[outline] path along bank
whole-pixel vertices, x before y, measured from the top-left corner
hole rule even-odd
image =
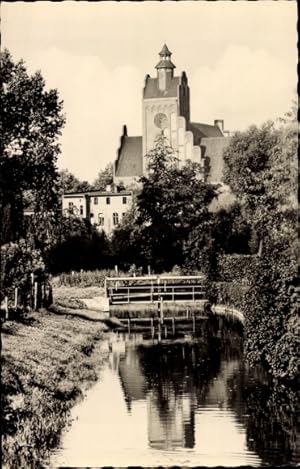
[[[55,447],[58,443],[62,429],[70,422],[69,412],[76,402],[82,398],[86,389],[96,381],[106,357],[100,350],[105,326],[100,322],[78,316],[58,314],[43,310],[30,313],[20,322],[7,321],[2,325],[1,338],[1,396],[2,464],[6,467],[39,467],[51,448]]]

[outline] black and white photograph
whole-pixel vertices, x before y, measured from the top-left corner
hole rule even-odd
[[[297,1],[204,1],[40,1],[1,1],[1,152],[0,156],[1,280],[0,286],[1,464],[4,469],[79,467],[142,468],[251,467],[298,467],[300,460],[299,405],[300,295],[298,244],[298,100]]]

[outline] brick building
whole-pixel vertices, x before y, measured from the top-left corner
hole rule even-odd
[[[143,136],[129,136],[125,125],[114,165],[114,183],[122,183],[127,187],[139,179],[139,177],[147,173],[147,163],[145,155],[153,148],[155,139],[162,131],[169,143],[176,152],[179,160],[182,164],[188,159],[200,163],[202,178],[209,182],[217,183],[221,182],[223,166],[222,152],[229,142],[228,132],[224,131],[224,120],[215,119],[213,125],[190,121],[190,92],[187,75],[184,71],[179,77],[174,75],[175,66],[171,60],[171,53],[165,44],[159,54],[159,61],[156,66],[157,76],[153,78],[146,74],[143,92],[142,106]]]

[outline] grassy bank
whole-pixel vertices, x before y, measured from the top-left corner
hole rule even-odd
[[[63,316],[43,311],[29,314],[23,323],[7,322],[2,325],[1,377],[2,419],[2,461],[6,467],[39,467],[44,457],[47,457],[48,451],[58,444],[61,431],[68,423],[70,410],[76,401],[82,397],[84,392],[97,378],[99,370],[105,357],[99,354],[103,329],[101,324],[78,318]]]

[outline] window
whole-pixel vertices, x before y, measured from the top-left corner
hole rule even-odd
[[[74,212],[74,206],[73,202],[69,202],[68,206],[68,210],[69,214],[73,214]]]
[[[110,197],[106,197],[106,204],[110,204]]]
[[[113,224],[116,225],[118,224],[119,220],[118,213],[113,213]]]
[[[98,203],[98,197],[94,197],[94,204],[97,205]]]
[[[90,213],[90,218],[93,218],[94,216],[94,214],[92,213]]]
[[[123,204],[127,204],[127,197],[123,197]]]
[[[98,216],[98,222],[100,226],[104,226],[104,217],[102,213],[99,213]]]
[[[80,205],[80,214],[82,217],[83,213],[83,205]]]
[[[122,214],[122,218],[123,220],[126,214],[124,211]]]

